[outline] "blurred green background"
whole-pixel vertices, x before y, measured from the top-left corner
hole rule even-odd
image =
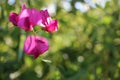
[[[106,7],[105,8],[101,8],[98,4],[96,8],[89,8],[89,6],[88,5],[89,10],[86,12],[82,12],[76,9],[75,7],[75,3],[79,1],[85,3],[84,0],[27,0],[23,0],[29,8],[45,9],[46,8],[48,9],[53,19],[58,19],[59,23],[59,29],[56,33],[50,34],[41,30],[41,31],[36,35],[45,37],[49,40],[50,46],[49,50],[44,54],[35,59],[34,60],[32,56],[26,55],[23,51],[23,47],[26,36],[31,34],[31,32],[26,33],[26,32],[16,27],[9,22],[9,13],[12,11],[19,13],[21,9],[22,0],[16,0],[16,1],[13,5],[9,3],[8,5],[8,0],[0,0],[0,80],[120,80],[120,0],[110,0],[112,1],[106,3]],[[69,2],[69,4],[67,7],[63,4],[67,1],[67,2],[66,6]]]

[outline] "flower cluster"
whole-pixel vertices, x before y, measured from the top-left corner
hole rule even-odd
[[[27,8],[26,8],[25,4],[22,5],[22,9],[20,13],[21,14],[13,13],[15,12],[10,12],[9,21],[13,23],[13,24],[21,29],[25,30],[26,32],[29,31],[33,31],[33,28],[36,26],[40,26],[43,28],[41,29],[50,33],[52,33],[58,30],[58,21],[56,20],[52,20],[52,19],[49,14],[47,10],[39,10],[32,8],[33,9]],[[37,58],[40,55],[47,51],[49,47],[49,45],[47,39],[45,39],[45,38],[34,35],[34,36],[32,35],[30,36],[28,36],[25,41],[24,45],[24,49],[25,53],[29,55],[33,55],[35,57],[33,58]]]

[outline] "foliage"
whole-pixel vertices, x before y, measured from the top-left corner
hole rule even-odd
[[[21,2],[18,0],[15,1],[17,2],[13,5],[9,5],[7,4],[7,0],[0,0],[0,80],[120,80],[120,25],[120,1],[118,0],[111,0],[113,1],[107,3],[105,8],[104,9],[98,6],[97,8],[93,9],[89,9],[87,12],[83,13],[79,11],[74,8],[74,3],[79,0],[71,0],[70,5],[71,3],[71,10],[69,11],[65,10],[61,4],[61,0],[24,0],[27,5],[28,6],[32,8],[43,9],[41,8],[48,7],[49,9],[49,4],[54,4],[56,7],[56,14],[57,15],[53,14],[53,18],[57,18],[59,22],[59,30],[53,34],[50,34],[41,30],[39,33],[39,36],[44,36],[48,39],[50,44],[50,48],[49,51],[35,60],[30,56],[24,54],[23,49],[23,45],[26,35],[32,34],[30,32],[26,34],[26,32],[14,26],[9,22],[8,18],[11,11],[19,12],[20,10]]]

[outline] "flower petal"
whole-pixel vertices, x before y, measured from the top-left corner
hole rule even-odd
[[[41,24],[41,19],[42,21],[41,16],[41,15],[39,11],[40,10],[35,9],[31,9],[31,13],[29,13],[30,17],[29,15],[30,19],[30,22],[33,27],[39,24],[39,21]]]
[[[45,38],[37,36],[28,36],[26,40],[25,39],[24,48],[25,53],[29,55],[33,55],[34,57],[35,58],[36,58],[40,55],[47,51],[49,47],[48,42]]]
[[[38,25],[45,27],[47,25],[48,25],[47,19],[51,17],[50,16],[47,10],[40,10],[40,14],[39,12],[41,20],[41,21],[38,22]]]
[[[47,10],[41,10],[40,13],[41,17],[40,15],[41,19],[42,20],[38,22],[38,25],[42,26],[42,29],[46,31],[51,33],[57,31],[58,29],[58,21],[56,20],[52,20]]]
[[[30,31],[34,29],[33,28],[31,24],[29,18],[30,13],[31,15],[31,10],[29,9],[25,9],[22,11],[21,12],[18,18],[18,24],[17,22],[18,26],[19,27],[24,30],[26,31]]]
[[[57,20],[51,20],[51,21],[47,26],[42,28],[44,30],[51,33],[57,31],[58,29],[58,24],[57,26],[58,22]]]
[[[27,9],[25,4],[22,4],[22,11],[25,9]]]
[[[13,12],[11,12],[9,18],[10,23],[11,22],[16,26],[17,26],[18,18],[18,14],[17,14]]]

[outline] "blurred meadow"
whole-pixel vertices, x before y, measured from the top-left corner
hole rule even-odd
[[[120,0],[112,0],[106,3],[105,7],[103,9],[101,6],[97,5],[93,8],[89,6],[84,1],[84,0],[0,0],[0,80],[120,80]],[[48,10],[50,14],[53,19],[58,19],[59,26],[59,30],[53,34],[49,34],[49,33],[41,30],[37,35],[42,36],[48,39],[50,47],[48,51],[36,59],[33,59],[33,57],[25,54],[23,50],[24,41],[27,35],[33,34],[30,32],[26,33],[26,32],[15,26],[9,21],[9,13],[12,11],[18,13],[20,12],[21,8],[22,1],[30,8],[43,9],[48,9]],[[80,7],[80,3],[85,4],[85,8],[81,5]]]

